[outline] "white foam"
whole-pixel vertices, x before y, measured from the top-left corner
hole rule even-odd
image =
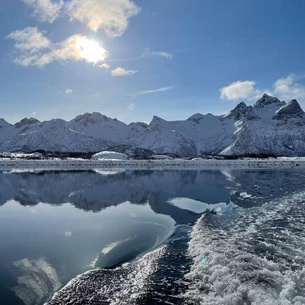
[[[191,233],[188,252],[194,263],[186,277],[191,283],[190,287],[185,296],[189,300],[205,305],[240,305],[244,304],[259,305],[305,305],[305,216],[304,193],[300,193],[283,199],[267,203],[262,207],[255,207],[250,209],[236,208],[233,215],[226,216],[204,215],[198,220]],[[202,257],[208,259],[204,265],[201,261]]]

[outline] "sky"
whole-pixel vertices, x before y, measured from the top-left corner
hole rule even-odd
[[[305,0],[299,0],[89,0],[1,0],[0,15],[1,24],[0,31],[0,94],[1,116],[12,124],[26,117],[34,117],[40,120],[59,118],[69,120],[84,112],[98,112],[127,123],[138,121],[149,123],[154,115],[170,120],[183,120],[195,113],[224,114],[241,101],[252,104],[265,92],[287,102],[295,98],[305,110]]]

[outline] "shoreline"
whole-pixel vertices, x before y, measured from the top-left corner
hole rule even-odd
[[[271,159],[258,159],[236,160],[165,160],[75,160],[77,159],[69,160],[0,160],[0,170],[24,169],[47,170],[52,170],[56,169],[61,170],[79,170],[102,169],[109,169],[114,170],[125,169],[164,170],[191,169],[189,170],[204,169],[216,169],[220,168],[237,169],[259,169],[298,168],[305,168],[305,158],[299,159],[292,158],[292,159],[287,158],[283,160]]]

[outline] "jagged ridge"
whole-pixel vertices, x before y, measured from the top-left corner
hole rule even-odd
[[[198,113],[183,121],[168,121],[155,116],[149,125],[140,122],[128,124],[129,125],[96,112],[83,114],[70,121],[66,121],[59,119],[41,122],[33,118],[22,120],[14,125],[7,123],[4,119],[0,119],[0,151],[29,151],[38,150],[68,152],[96,152],[117,147],[124,147],[130,151],[137,149],[146,149],[158,154],[169,153],[184,157],[188,156],[192,157],[204,154],[219,154],[232,155],[255,154],[267,154],[297,156],[305,156],[305,114],[296,100],[287,103],[265,94],[252,106],[248,106],[243,102],[239,103],[235,108],[226,115],[216,116],[210,114],[204,115]]]

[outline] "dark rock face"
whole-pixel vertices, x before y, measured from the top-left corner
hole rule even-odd
[[[252,106],[248,106],[243,102],[241,102],[232,110],[230,112],[226,117],[227,118],[233,118],[235,122],[243,119],[246,120],[250,121],[260,118],[253,112],[253,108]]]
[[[284,119],[288,119],[293,117],[296,118],[300,118],[304,117],[304,112],[301,108],[298,102],[294,99],[279,109],[276,113],[274,117],[274,119],[279,120]]]
[[[233,110],[231,110],[227,117],[230,118],[234,118],[235,121],[240,120],[242,116],[243,117],[249,112],[250,108],[253,108],[250,106],[248,107],[244,102],[240,102]]]
[[[19,122],[14,125],[17,128],[23,127],[24,126],[33,124],[40,123],[40,121],[36,119],[31,117],[32,118],[27,119],[29,118],[25,118],[23,119]]]
[[[280,106],[284,106],[285,104],[285,102],[281,102],[280,100],[275,97],[269,96],[269,95],[265,93],[254,105],[254,108],[263,108],[265,106],[272,104],[278,104]]]

